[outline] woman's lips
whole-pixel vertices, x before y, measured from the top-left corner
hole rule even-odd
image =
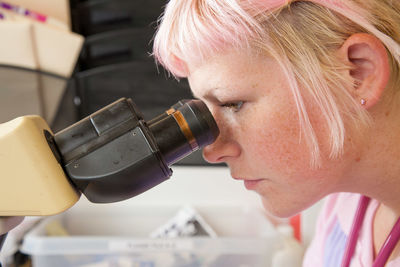
[[[244,187],[245,185],[246,189],[251,190],[255,190],[259,185],[261,183],[262,179],[252,180],[246,180],[245,178],[244,183]]]
[[[267,179],[260,179],[244,178],[236,176],[231,176],[236,180],[243,180],[245,188],[249,190],[255,190],[260,184],[263,180],[269,180]]]

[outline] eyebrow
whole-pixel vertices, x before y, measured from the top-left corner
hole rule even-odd
[[[214,93],[214,90],[220,89],[217,87],[216,88],[212,88],[208,90],[207,91],[203,96],[203,98],[211,102],[214,102],[220,104],[222,103]],[[198,98],[196,95],[194,96]]]

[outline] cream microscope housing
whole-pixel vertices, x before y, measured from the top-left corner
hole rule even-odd
[[[40,116],[23,116],[15,119],[6,123],[0,124],[0,168],[2,171],[2,176],[0,180],[0,216],[38,216],[51,215],[63,212],[72,206],[78,201],[80,194],[70,183],[61,167],[50,148],[44,134],[45,129],[51,133],[51,131],[47,123]]]

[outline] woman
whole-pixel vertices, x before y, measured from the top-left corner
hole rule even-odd
[[[194,96],[204,101],[214,115],[221,132],[216,142],[204,149],[204,158],[210,162],[227,162],[234,179],[243,180],[246,188],[257,192],[261,197],[265,208],[276,216],[285,217],[298,213],[329,194],[319,220],[316,235],[305,257],[304,266],[358,266],[388,266],[400,266],[400,244],[392,237],[389,246],[382,246],[394,226],[394,234],[400,231],[400,115],[400,101],[398,92],[400,88],[400,0],[319,0],[299,1],[277,0],[171,0],[167,6],[154,42],[154,56],[175,76],[188,78]]]

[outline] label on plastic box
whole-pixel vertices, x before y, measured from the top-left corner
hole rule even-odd
[[[122,241],[124,240],[116,241],[111,241],[108,247],[110,251],[128,252],[143,251],[154,251],[159,250],[157,251],[174,250],[189,250],[193,249],[193,242],[189,240],[182,240],[160,239],[155,239],[151,240],[142,241],[138,240]]]
[[[217,235],[214,231],[206,222],[195,209],[189,206],[185,206],[185,207],[178,211],[176,215],[163,225],[151,233],[149,237],[158,238],[166,238],[189,237],[217,237]]]

